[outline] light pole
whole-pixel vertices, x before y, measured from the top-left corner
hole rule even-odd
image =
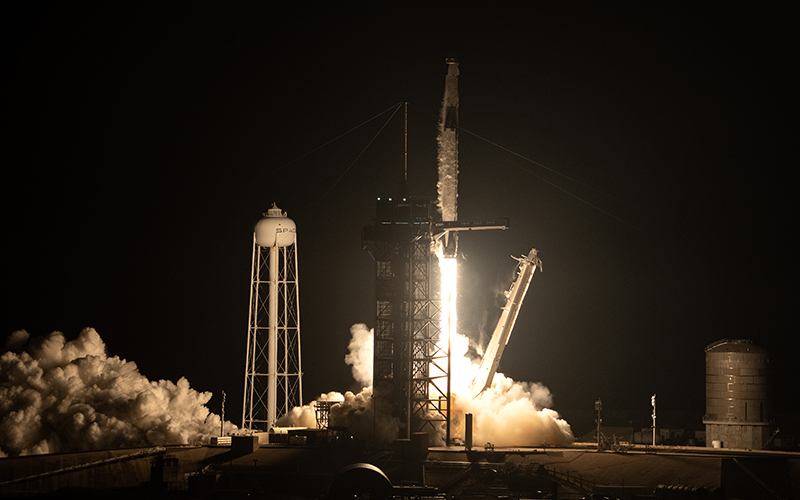
[[[656,396],[654,393],[651,397],[651,404],[653,409],[652,412],[652,437],[653,435],[652,442],[654,447],[656,443]]]
[[[597,442],[598,450],[602,449],[601,448],[601,437],[600,439],[601,431],[600,429],[602,420],[601,418],[602,402],[599,398],[595,402],[595,409],[597,412],[597,420],[596,418],[597,426]]]
[[[222,392],[222,404],[221,408],[220,429],[220,437],[224,437],[224,427],[225,409],[225,405],[226,395],[224,389]]]

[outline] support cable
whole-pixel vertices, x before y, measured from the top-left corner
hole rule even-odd
[[[309,151],[273,170],[255,178],[253,182],[258,181],[264,177],[271,175],[308,156],[347,135],[393,109],[392,117],[394,115],[402,104],[402,102],[393,105],[343,133],[333,138],[321,145]],[[385,123],[381,130],[387,125]]]
[[[629,204],[629,202],[580,181],[540,163],[501,145],[493,141],[481,136],[476,133],[457,125],[456,127],[459,131],[464,132],[478,139],[509,153],[537,166],[568,180],[608,197],[624,203]],[[415,106],[419,110],[435,118],[436,116],[426,110],[419,107]],[[528,172],[533,173],[532,171],[522,168]]]
[[[578,196],[550,181],[528,169],[508,159],[505,160],[515,166],[536,177],[546,183],[585,204],[640,233],[645,236],[650,237],[652,236],[640,229],[628,222],[606,211],[586,200]],[[537,165],[541,165],[535,162]],[[569,177],[563,176],[565,177],[569,179]]]
[[[340,176],[331,184],[326,192],[322,196],[317,199],[317,207],[321,202],[333,189],[359,159],[382,132],[395,115],[402,105],[402,103],[398,103],[395,107],[394,111],[373,137]],[[380,114],[386,113],[384,112]]]
[[[400,106],[402,106],[402,101],[389,107],[357,125],[316,147],[280,166],[269,171],[253,177],[249,180],[242,183],[236,186],[231,186],[227,191],[234,191],[247,188],[278,172],[310,155],[339,140],[390,111],[393,110],[392,117],[396,113]],[[219,191],[215,185],[215,191],[207,194],[206,198],[220,198],[226,194]]]
[[[629,203],[627,201],[605,192],[555,170],[545,165],[528,158],[521,154],[507,148],[497,143],[461,127],[458,127],[460,130],[502,150],[507,152],[539,167],[589,189],[608,197],[624,203]],[[530,170],[520,167],[528,172],[534,174]]]
[[[773,489],[764,481],[748,468],[738,460],[734,457],[730,459],[738,466],[748,475],[761,486],[765,489],[774,497],[780,500],[785,500],[780,494]]]
[[[466,133],[478,139],[548,171],[572,182],[592,190],[609,198],[628,204],[631,204],[627,201],[605,192],[562,173],[499,144],[462,127],[457,126],[458,130]],[[537,174],[531,170],[508,159],[508,162],[585,204],[621,223],[648,237],[652,236],[630,223],[606,211]],[[425,113],[434,116],[423,108],[416,107]]]

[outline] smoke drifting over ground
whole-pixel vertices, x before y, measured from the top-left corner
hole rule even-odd
[[[345,361],[351,368],[354,380],[360,384],[360,389],[357,393],[348,391],[343,394],[335,392],[320,395],[315,401],[336,401],[340,403],[331,407],[329,425],[332,427],[347,428],[352,436],[365,441],[390,442],[398,437],[400,424],[396,418],[375,412],[373,405],[372,392],[373,344],[373,330],[360,323],[350,327],[351,339],[348,346],[349,352],[345,357]],[[277,422],[279,426],[317,427],[314,409],[314,402],[307,405],[294,408]]]
[[[479,359],[473,360],[467,354],[470,349],[470,339],[460,334],[453,334],[451,341],[452,364],[451,377],[454,410],[451,419],[451,432],[454,437],[463,438],[463,420],[466,412],[474,415],[473,440],[474,445],[489,443],[498,446],[523,446],[562,445],[574,441],[570,426],[557,412],[548,408],[552,403],[552,396],[548,389],[540,383],[518,382],[498,372],[494,377],[491,387],[476,396],[469,391],[469,386],[478,370]]]
[[[469,395],[463,396],[456,395],[454,404],[457,409],[452,418],[453,436],[463,438],[463,420],[465,412],[474,414],[473,441],[476,445],[490,443],[495,446],[523,446],[562,445],[574,441],[570,426],[556,411],[546,408],[552,404],[549,390],[544,386],[537,383],[517,382],[497,372],[492,387],[473,399]]]
[[[77,339],[67,341],[61,332],[31,339],[26,331],[15,331],[6,341],[7,352],[0,357],[0,456],[14,456],[31,454],[203,442],[220,433],[220,416],[209,412],[205,405],[213,395],[209,392],[199,392],[191,388],[184,377],[176,383],[164,380],[150,381],[140,373],[136,364],[115,356],[107,357],[105,344],[94,329],[86,328]],[[225,421],[224,431],[228,433],[237,429],[235,425]]]
[[[546,408],[552,404],[552,396],[546,387],[537,383],[517,382],[500,373],[496,373],[492,387],[476,397],[468,392],[467,388],[478,367],[465,355],[470,341],[460,334],[453,337],[453,363],[451,375],[454,393],[451,420],[452,437],[463,438],[464,413],[474,414],[473,440],[475,444],[491,443],[496,446],[521,446],[564,445],[574,440],[569,424],[556,411]],[[317,401],[340,401],[331,407],[330,422],[331,427],[347,427],[355,438],[387,444],[399,436],[400,423],[397,419],[375,412],[372,403],[372,387],[365,384],[371,381],[372,359],[372,332],[363,323],[351,326],[350,353],[344,358],[351,367],[355,379],[364,385],[360,392],[330,393],[320,395]],[[297,407],[277,422],[281,426],[316,427],[313,402],[302,407]],[[438,445],[437,440],[432,437],[431,444]],[[442,428],[441,440],[443,444],[444,432]]]
[[[396,418],[380,413],[375,413],[372,396],[372,386],[363,388],[357,393],[348,391],[343,394],[335,392],[320,395],[315,401],[307,405],[293,408],[290,412],[277,420],[277,426],[304,427],[317,428],[313,403],[317,401],[336,401],[340,403],[331,406],[329,426],[333,428],[346,428],[353,437],[365,441],[383,443],[389,443],[398,437],[401,423]]]

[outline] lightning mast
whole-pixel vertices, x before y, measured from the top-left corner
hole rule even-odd
[[[249,324],[245,373],[242,427],[249,430],[268,430],[274,426],[277,419],[284,415],[295,406],[302,406],[302,373],[301,369],[296,238],[296,223],[274,204],[256,225],[253,238]]]

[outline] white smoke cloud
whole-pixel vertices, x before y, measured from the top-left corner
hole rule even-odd
[[[335,392],[320,395],[315,401],[301,407],[296,407],[278,420],[277,426],[317,427],[314,406],[316,401],[337,401],[330,409],[329,423],[330,427],[347,428],[352,436],[358,439],[388,443],[397,438],[399,434],[400,423],[396,418],[375,411],[373,404],[372,391],[373,361],[373,343],[374,331],[361,322],[350,327],[351,338],[348,346],[349,352],[345,357],[345,363],[350,365],[354,380],[360,384],[362,388],[358,393],[348,391],[343,394]]]
[[[344,396],[337,392],[328,392],[330,393],[320,395],[317,399],[306,405],[292,408],[289,412],[278,419],[276,423],[277,427],[298,427],[315,428],[317,427],[314,403],[318,401],[344,401]]]
[[[470,341],[465,335],[455,334],[451,337],[451,379],[454,409],[451,418],[451,433],[453,437],[463,438],[464,413],[473,413],[473,444],[491,443],[496,446],[538,446],[546,444],[559,445],[573,442],[574,438],[569,425],[557,412],[549,408],[552,404],[552,396],[548,388],[540,383],[518,382],[499,372],[495,374],[490,388],[476,396],[470,391],[469,387],[478,370],[480,359],[472,359],[468,356]]]
[[[476,397],[467,388],[478,367],[465,355],[470,341],[462,335],[454,335],[452,339],[453,355],[451,377],[453,385],[453,413],[451,417],[451,432],[453,437],[463,438],[464,413],[474,414],[473,440],[475,444],[491,443],[496,446],[523,446],[562,445],[574,441],[570,426],[556,411],[546,408],[552,405],[552,395],[544,385],[537,383],[517,382],[501,373],[496,373],[491,387]],[[373,404],[372,387],[366,387],[357,394],[349,391],[344,393],[332,392],[320,395],[317,401],[338,401],[330,408],[330,427],[346,427],[354,437],[368,441],[388,443],[399,436],[400,422],[395,418],[375,411]],[[372,345],[372,333],[363,323],[351,326],[350,354],[346,356],[346,362],[352,365],[354,379],[363,379],[368,359],[371,373]],[[313,402],[301,407],[296,407],[278,421],[278,426],[317,427]],[[444,439],[444,428],[439,438]]]
[[[367,387],[357,394],[348,391],[344,395],[344,402],[331,408],[331,427],[348,427],[352,436],[366,441],[373,439],[380,443],[388,443],[397,438],[399,434],[400,424],[399,420],[391,416],[375,411],[373,404],[372,387]]]
[[[463,438],[463,414],[473,413],[473,441],[476,445],[490,443],[496,446],[524,446],[563,445],[575,441],[570,426],[556,411],[546,408],[552,404],[552,395],[546,387],[538,383],[518,382],[497,372],[490,388],[474,398],[469,394],[455,396],[456,413],[451,419],[458,424],[452,426],[454,436]]]
[[[320,395],[315,401],[301,407],[296,407],[277,421],[278,426],[317,428],[314,404],[318,401],[335,401],[339,403],[331,406],[329,418],[329,428],[347,428],[351,436],[366,441],[375,441],[379,443],[389,443],[398,437],[400,426],[399,420],[389,415],[376,412],[373,405],[372,386],[364,388],[357,394],[350,391],[344,393],[332,392]]]
[[[19,330],[12,333],[6,340],[5,349],[8,351],[12,350],[16,351],[23,347],[28,340],[30,336],[27,331],[23,330]]]
[[[15,456],[32,454],[203,442],[220,432],[220,416],[209,412],[205,405],[212,397],[211,392],[199,392],[191,388],[184,377],[176,383],[164,380],[150,381],[140,373],[136,364],[115,356],[107,357],[105,344],[94,329],[88,328],[82,331],[77,339],[67,341],[62,333],[55,332],[45,337],[30,339],[26,331],[13,332],[5,346],[21,352],[8,351],[0,357],[0,456]],[[223,427],[226,433],[236,430],[236,426],[226,421]]]
[[[359,393],[348,391],[343,394],[335,392],[320,395],[316,400],[307,405],[293,408],[290,412],[277,421],[278,426],[317,427],[314,405],[316,401],[335,401],[339,403],[331,406],[329,418],[329,426],[335,428],[347,428],[352,436],[358,439],[388,443],[397,438],[399,434],[400,422],[395,418],[375,411],[373,404],[372,391],[373,361],[373,337],[374,331],[361,322],[350,327],[351,339],[348,346],[349,352],[345,357],[345,363],[350,365],[354,380],[363,387]]]
[[[348,348],[350,352],[345,357],[345,363],[351,366],[351,369],[354,380],[360,383],[362,388],[371,386],[373,374],[373,336],[374,330],[370,329],[363,323],[359,323],[351,326],[350,330],[351,338]]]

